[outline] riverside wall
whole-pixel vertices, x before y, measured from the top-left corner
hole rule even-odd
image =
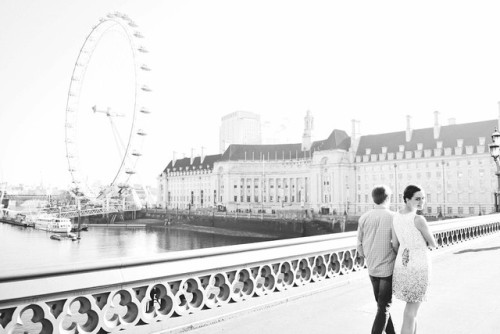
[[[161,224],[182,224],[207,227],[220,228],[231,230],[267,234],[285,238],[310,236],[352,231],[357,230],[357,217],[350,217],[344,224],[345,218],[336,216],[320,216],[311,218],[307,217],[298,217],[292,214],[270,215],[240,213],[240,214],[233,213],[229,214],[221,213],[181,213],[149,210],[141,212],[145,218],[149,218],[158,219]]]

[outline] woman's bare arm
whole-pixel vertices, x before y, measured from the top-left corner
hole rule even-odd
[[[417,215],[415,218],[415,226],[421,233],[428,246],[432,248],[436,248],[437,246],[436,242],[433,236],[428,227],[426,219],[422,216]]]

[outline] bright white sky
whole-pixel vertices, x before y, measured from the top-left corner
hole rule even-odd
[[[189,156],[193,147],[198,155],[203,145],[207,154],[218,154],[219,125],[221,117],[234,111],[243,110],[258,113],[277,130],[284,123],[281,140],[296,143],[301,141],[304,116],[309,109],[314,117],[314,139],[325,139],[334,128],[351,132],[351,119],[360,119],[362,134],[402,131],[406,126],[405,114],[411,115],[413,128],[431,127],[433,123],[433,111],[439,110],[442,125],[452,116],[460,123],[497,118],[500,95],[500,3],[496,1],[295,1],[291,0],[209,1],[44,0],[1,0],[0,5],[0,178],[11,183],[41,183],[62,186],[69,184],[70,178],[65,157],[64,132],[66,101],[73,65],[85,38],[95,24],[109,12],[120,11],[132,17],[145,37],[144,45],[150,50],[148,65],[153,69],[147,83],[153,90],[148,108],[152,111],[144,154],[138,168],[144,182],[152,185],[177,150],[177,157]],[[122,36],[109,34],[96,52],[95,65],[105,58],[119,58],[127,52],[119,40]],[[95,164],[110,165],[100,150],[114,149],[115,144],[92,134],[92,129],[86,129],[89,135],[85,145],[96,150]],[[101,79],[90,75],[84,83],[89,87],[97,85]],[[118,74],[114,80],[123,81]]]

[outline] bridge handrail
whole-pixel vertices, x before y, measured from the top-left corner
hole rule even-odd
[[[180,251],[171,252],[145,256],[94,260],[89,263],[81,262],[77,264],[63,265],[52,265],[46,268],[26,268],[15,273],[4,272],[0,272],[0,282],[17,279],[23,279],[56,275],[106,269],[116,269],[142,265],[156,264],[163,262],[169,262],[227,254],[234,254],[252,251],[267,250],[283,247],[301,245],[326,241],[331,241],[349,239],[355,248],[355,238],[357,231],[349,232],[314,236],[261,242],[246,244]],[[477,217],[471,217],[433,222],[429,224],[430,231],[435,235],[441,232],[449,230],[450,227],[459,228],[478,226],[485,223],[490,222],[493,216],[497,216],[500,222],[500,214]]]
[[[159,254],[145,256],[94,260],[91,262],[80,262],[76,264],[54,265],[45,267],[27,268],[19,270],[15,273],[5,272],[0,272],[0,283],[16,280],[23,280],[35,278],[45,278],[60,275],[72,274],[93,271],[119,269],[147,265],[196,259],[201,259],[223,255],[231,255],[248,252],[257,251],[268,251],[272,249],[287,247],[321,243],[327,241],[331,241],[349,239],[348,243],[352,243],[357,232],[347,232],[340,234],[332,234],[289,239],[259,242],[255,243],[216,247],[204,249],[177,251]],[[185,272],[196,272],[198,269],[189,269]]]
[[[231,301],[236,303],[285,291],[298,287],[323,281],[335,282],[336,277],[365,269],[364,259],[358,256],[356,249],[356,232],[309,237],[159,254],[155,256],[111,259],[60,266],[30,268],[14,273],[0,272],[0,334],[3,328],[7,333],[18,324],[15,319],[19,319],[23,312],[30,310],[45,320],[46,332],[61,327],[71,305],[76,302],[82,304],[81,312],[88,314],[88,322],[79,324],[81,333],[96,333],[101,330],[114,333],[136,329],[144,324],[154,325],[164,321],[162,329],[181,323],[187,324],[200,316],[207,309],[222,307]],[[500,232],[500,214],[479,217],[450,220],[431,223],[430,228],[441,247],[447,246],[495,232]],[[126,309],[125,315],[116,313],[114,318],[121,321],[109,321],[110,307],[114,307],[118,295]]]

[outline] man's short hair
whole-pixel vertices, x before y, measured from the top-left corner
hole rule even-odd
[[[381,204],[385,202],[390,195],[391,191],[389,187],[385,185],[380,185],[375,187],[372,191],[372,198],[376,205],[377,204]]]

